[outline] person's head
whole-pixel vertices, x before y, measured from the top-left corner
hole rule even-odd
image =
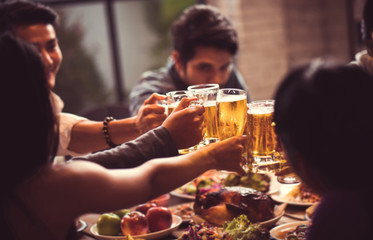
[[[197,4],[185,10],[181,16],[173,23],[171,31],[173,40],[173,46],[174,50],[172,55],[175,62],[175,66],[179,74],[185,83],[189,85],[208,83],[218,83],[223,86],[227,81],[232,68],[233,59],[238,49],[238,39],[236,31],[228,19],[216,8],[209,5]]]
[[[331,65],[317,61],[306,66],[298,68],[290,72],[281,83],[275,95],[275,109],[274,118],[277,133],[284,146],[289,161],[305,183],[319,192],[323,193],[331,189],[343,188],[352,189],[365,188],[370,181],[369,176],[370,169],[368,165],[371,160],[370,151],[373,133],[373,125],[370,118],[370,112],[373,105],[373,96],[371,92],[373,88],[373,78],[360,67],[349,65]]]
[[[0,6],[0,33],[10,31],[22,39],[35,45],[42,57],[44,65],[44,70],[48,83],[52,89],[55,85],[55,78],[60,66],[62,59],[62,54],[59,46],[55,28],[56,28],[58,20],[58,16],[56,12],[50,8],[41,4],[28,1],[15,1],[17,2],[1,3]]]
[[[366,0],[363,11],[362,27],[361,31],[363,39],[366,45],[369,56],[373,56],[373,0]]]
[[[2,112],[2,116],[1,125],[3,126],[2,135],[7,139],[2,144],[2,163],[0,177],[0,183],[2,194],[8,194],[19,184],[35,173],[45,164],[53,158],[58,141],[56,132],[57,126],[52,106],[49,100],[50,93],[50,89],[45,78],[42,61],[38,52],[34,46],[15,37],[10,33],[0,34],[0,62],[1,94],[0,108]]]

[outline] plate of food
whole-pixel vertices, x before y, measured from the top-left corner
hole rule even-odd
[[[172,214],[181,217],[182,221],[187,223],[191,222],[193,217],[195,214],[193,208],[194,202],[187,202],[189,203],[177,204],[179,205],[170,206],[169,208]]]
[[[172,216],[172,222],[171,226],[165,229],[158,231],[154,232],[150,232],[143,234],[135,235],[131,235],[131,237],[128,237],[121,234],[115,235],[117,236],[99,234],[99,230],[96,223],[90,229],[91,232],[97,239],[102,240],[125,240],[133,238],[134,239],[147,239],[145,240],[157,239],[171,235],[173,231],[174,231],[179,227],[182,222],[182,220],[179,216],[173,215]],[[121,229],[123,226],[122,224]],[[141,226],[138,227],[141,228]]]
[[[269,233],[272,238],[278,240],[285,240],[289,239],[294,240],[306,240],[305,236],[308,230],[311,223],[310,221],[299,221],[297,222],[293,222],[280,225],[271,229]]]
[[[306,186],[302,183],[299,184],[283,185],[280,188],[280,190],[272,194],[271,195],[272,199],[278,202],[282,203],[286,203],[290,205],[303,206],[311,206],[320,201],[321,197],[310,189],[310,188]]]
[[[205,222],[198,224],[191,225],[177,236],[179,240],[190,240],[188,239],[200,240],[204,239],[211,240],[209,239],[218,240],[245,239],[246,240],[269,240],[270,238],[269,231],[264,227],[259,224],[253,224],[248,220],[246,215],[241,215],[234,218],[230,221],[227,221],[222,227],[218,227]]]
[[[270,188],[271,182],[271,177],[265,174],[249,173],[245,175],[240,176],[232,172],[220,171],[214,170],[210,170],[201,175],[190,182],[171,192],[172,195],[178,197],[186,199],[194,200],[196,195],[197,191],[202,192],[208,192],[217,191],[224,187],[235,186],[250,187],[262,192],[268,192]]]
[[[236,187],[226,187],[218,191],[200,194],[197,195],[193,208],[195,212],[193,219],[197,224],[205,221],[212,225],[221,227],[226,222],[240,215],[246,215],[249,220],[253,223],[259,223],[263,226],[268,227],[274,226],[279,219],[284,215],[287,204],[285,203],[278,205],[274,202],[270,196],[251,188],[241,187],[234,186]]]

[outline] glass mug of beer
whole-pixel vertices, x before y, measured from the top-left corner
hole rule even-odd
[[[190,96],[190,94],[188,91],[182,90],[176,90],[178,91],[173,91],[166,93],[167,101],[167,115],[170,115],[172,112],[178,105],[182,99]]]
[[[276,152],[276,148],[278,141],[274,129],[273,117],[274,111],[274,100],[261,100],[259,101],[253,101],[248,104],[247,117],[247,127],[246,131],[248,136],[248,155],[249,161],[252,165],[252,171],[262,173],[271,172],[275,172],[279,170],[280,166],[280,158],[274,158]]]
[[[196,85],[188,86],[188,91],[192,94],[190,95],[197,98],[205,108],[204,119],[205,130],[205,134],[203,140],[203,144],[207,144],[219,141],[218,140],[217,125],[217,116],[216,101],[219,88],[219,84],[200,84]]]
[[[226,89],[219,89],[217,97],[217,110],[218,136],[220,141],[234,136],[238,136],[243,135],[246,123],[247,99],[247,94],[245,90],[228,88]]]
[[[173,91],[166,93],[167,99],[167,114],[170,115],[178,105],[183,98],[189,98],[193,97],[189,91],[183,90],[176,90],[178,91]],[[186,154],[196,150],[197,148],[198,150],[198,145],[185,149],[179,149],[179,154]],[[197,105],[201,105],[201,104],[197,99],[196,101],[192,101],[189,106]]]

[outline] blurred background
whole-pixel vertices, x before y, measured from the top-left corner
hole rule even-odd
[[[170,25],[183,9],[195,3],[211,4],[218,7],[233,23],[238,31],[240,47],[236,62],[250,90],[251,96],[256,100],[272,98],[274,91],[286,72],[293,67],[319,57],[328,57],[344,63],[352,61],[356,53],[364,48],[361,38],[360,25],[362,10],[365,0],[166,0],[45,0],[38,1],[50,6],[59,12],[61,19],[58,35],[64,58],[59,72],[55,91],[65,102],[64,111],[84,115],[95,109],[111,105],[127,105],[129,93],[142,72],[163,66],[171,52]]]

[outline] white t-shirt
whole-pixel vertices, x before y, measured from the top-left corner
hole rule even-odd
[[[64,106],[64,104],[61,98],[56,94],[52,92],[50,98],[51,96],[51,100],[54,104],[54,107],[55,113],[59,119],[59,143],[57,152],[57,156],[64,156],[68,155],[73,156],[84,155],[84,154],[73,152],[69,150],[68,149],[69,144],[71,139],[71,131],[74,125],[79,122],[82,121],[87,120],[86,118],[78,116],[73,114],[61,112]]]

